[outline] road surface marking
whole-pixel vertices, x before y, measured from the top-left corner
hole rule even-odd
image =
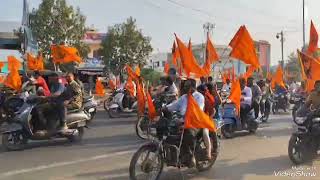
[[[98,155],[100,156],[95,156],[88,158],[79,159],[74,161],[69,161],[53,163],[48,165],[43,165],[31,168],[22,169],[18,170],[10,171],[5,173],[1,173],[0,176],[0,178],[4,178],[20,174],[29,173],[37,171],[45,170],[46,169],[55,168],[63,166],[71,165],[85,162],[89,161],[100,160],[98,159],[103,159],[115,156],[119,156],[132,153],[136,151],[131,150],[129,151],[123,151],[110,154]]]

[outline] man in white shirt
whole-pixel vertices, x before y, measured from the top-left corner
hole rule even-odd
[[[196,129],[185,129],[183,135],[182,150],[186,156],[185,158],[186,162],[189,166],[189,167],[193,167],[195,164],[195,159],[193,153],[196,141],[196,136],[200,130]],[[184,84],[184,92],[188,92],[192,94],[195,100],[201,109],[203,110],[205,105],[205,100],[204,96],[200,93],[196,91],[196,81],[193,79],[188,79]],[[184,94],[177,100],[166,106],[166,109],[170,111],[170,112],[175,111],[179,112],[180,114],[184,116],[186,112],[188,101],[188,94]]]
[[[244,79],[240,79],[240,84],[242,92],[241,93],[240,110],[240,116],[243,128],[244,127],[246,126],[246,115],[250,112],[252,103],[252,92],[251,88],[247,87],[246,84],[246,80]]]
[[[231,91],[232,83],[231,85],[230,79],[226,79],[226,84],[223,85],[222,90],[223,91],[224,91],[228,93]]]

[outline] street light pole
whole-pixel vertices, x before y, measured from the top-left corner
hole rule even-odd
[[[282,30],[280,33],[277,33],[276,38],[279,39],[280,37],[281,47],[281,65],[283,69],[284,67],[284,34]]]
[[[305,45],[305,0],[303,0],[303,46],[302,47],[306,46]]]

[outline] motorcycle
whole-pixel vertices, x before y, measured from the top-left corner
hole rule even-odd
[[[246,130],[250,132],[251,133],[255,133],[258,128],[259,124],[259,123],[255,118],[253,109],[250,110],[246,117],[247,126],[246,128],[242,125],[240,117],[237,113],[236,106],[232,103],[228,102],[221,106],[219,110],[221,112],[223,123],[221,130],[222,135],[226,138],[232,138],[235,136],[235,132],[238,131]]]
[[[288,112],[287,111],[289,105],[288,101],[289,97],[288,93],[282,93],[280,94],[274,94],[273,97],[273,101],[272,99],[273,103],[272,108],[273,114],[274,114],[278,113],[281,108],[284,112]]]
[[[45,113],[48,121],[47,124],[39,123],[41,122],[37,114],[36,107],[44,101],[44,98],[39,97],[35,96],[31,96],[26,98],[17,97],[13,97],[6,101],[6,109],[8,113],[6,120],[1,126],[2,140],[2,144],[5,149],[9,151],[16,150],[23,150],[29,140],[47,140],[53,138],[67,138],[71,142],[75,142],[81,140],[84,134],[84,128],[87,124],[90,119],[90,115],[81,109],[82,110],[76,110],[68,111],[67,120],[67,125],[69,129],[62,131],[57,131],[58,127],[60,123],[56,120],[59,118],[56,112],[48,109]]]
[[[313,110],[311,107],[310,110],[306,110],[302,106],[298,111],[297,115],[293,119],[295,125],[295,132],[291,136],[289,141],[288,150],[288,154],[290,159],[293,163],[297,165],[310,161],[316,157],[317,152],[320,148],[320,123],[319,110]]]
[[[137,112],[137,101],[136,101],[132,104],[130,109],[129,111],[125,111],[123,105],[123,100],[126,95],[126,90],[118,90],[113,93],[113,94],[109,99],[104,102],[104,107],[108,113],[110,118],[114,118],[127,117],[135,116]]]
[[[133,180],[144,178],[145,179],[159,179],[159,178],[165,165],[179,168],[183,167],[187,167],[188,165],[185,161],[186,157],[187,156],[180,151],[182,134],[181,129],[181,124],[179,123],[180,115],[176,113],[162,113],[160,118],[156,125],[156,138],[150,142],[147,143],[141,146],[138,150],[133,156],[131,160],[129,169],[130,179]],[[210,137],[212,149],[212,158],[209,160],[207,160],[206,155],[206,149],[204,141],[201,132],[197,135],[196,140],[196,145],[194,149],[194,154],[196,161],[196,168],[200,171],[205,171],[210,169],[214,164],[218,156],[219,152],[220,145],[219,136],[219,131],[210,133]]]
[[[145,140],[145,139],[149,139],[153,137],[155,137],[156,132],[155,129],[155,121],[151,121],[148,116],[148,111],[147,109],[144,115],[145,116],[139,116],[135,126],[136,133],[138,137]],[[160,114],[159,110],[165,105],[170,103],[174,101],[176,96],[174,95],[160,95],[152,100],[155,106],[155,109],[158,110],[158,114]]]
[[[289,104],[293,104],[292,113],[292,118],[294,119],[296,118],[296,114],[297,110],[301,108],[304,104],[306,99],[304,96],[298,94],[296,95],[292,95],[289,102],[291,103]]]
[[[261,106],[264,106],[262,107],[261,108],[261,115],[262,113],[261,121],[263,122],[267,122],[269,118],[271,110],[271,101],[272,101],[270,97],[262,97],[261,102],[260,101]]]
[[[84,111],[89,114],[90,114],[90,120],[91,122],[94,118],[97,111],[97,107],[98,105],[96,101],[95,101],[93,96],[87,96],[89,97],[84,97],[83,99],[83,103]]]

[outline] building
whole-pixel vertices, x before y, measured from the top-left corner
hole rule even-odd
[[[83,37],[83,42],[89,46],[90,50],[89,55],[88,53],[88,58],[93,59],[91,58],[101,59],[101,57],[99,57],[99,53],[98,52],[101,47],[102,40],[103,41],[106,37],[106,33],[102,33],[95,31],[97,30],[92,29],[88,31],[85,34],[84,39]]]
[[[149,60],[147,60],[147,66],[146,64],[145,68],[150,68],[160,72],[163,72],[165,64],[170,57],[171,55],[171,53],[158,53],[151,55],[151,56]]]

